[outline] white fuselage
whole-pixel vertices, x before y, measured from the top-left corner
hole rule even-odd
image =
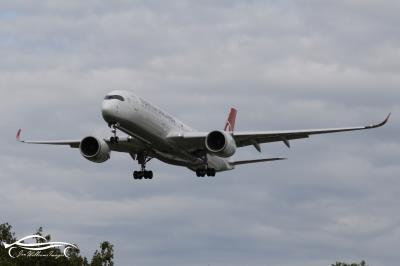
[[[185,166],[193,170],[205,167],[205,160],[199,159],[199,156],[194,156],[190,148],[184,147],[168,138],[171,134],[181,134],[194,131],[193,129],[164,111],[130,92],[124,91],[113,91],[107,95],[118,95],[123,98],[117,99],[112,98],[110,99],[105,98],[102,105],[102,114],[105,121],[110,124],[118,124],[117,128],[141,142],[147,151],[151,151],[151,156],[169,164]],[[222,158],[211,154],[206,154],[208,166],[213,168],[217,171],[231,170],[234,167],[229,163],[229,159]],[[133,149],[132,153],[137,153]]]

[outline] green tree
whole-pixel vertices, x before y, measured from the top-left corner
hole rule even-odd
[[[335,262],[337,263],[330,265],[333,266],[368,266],[364,260],[359,263],[352,263],[350,264],[342,262]]]
[[[3,223],[5,224],[0,224],[0,251],[0,265],[8,266],[12,266],[16,265],[11,261],[7,251],[3,246],[2,242],[7,243],[12,243],[16,241],[15,235],[12,231],[12,226],[7,223]]]
[[[65,257],[60,249],[52,249],[53,254],[61,256],[57,259],[53,257],[25,257],[11,258],[2,243],[12,243],[16,241],[15,233],[12,230],[12,226],[7,223],[0,224],[0,266],[44,266],[42,265],[50,266],[54,265],[61,266],[100,266],[113,266],[113,245],[107,241],[102,242],[100,245],[101,250],[100,252],[96,250],[90,263],[88,263],[88,259],[80,255],[79,249],[71,248],[67,250],[69,258]],[[42,239],[36,239],[36,243],[43,243],[51,240],[51,235],[45,235],[46,240]],[[43,236],[43,228],[39,227],[34,234],[37,235]]]
[[[113,251],[113,245],[107,241],[105,241],[100,244],[101,251],[96,250],[94,254],[92,259],[91,266],[113,266],[113,256],[114,258]]]

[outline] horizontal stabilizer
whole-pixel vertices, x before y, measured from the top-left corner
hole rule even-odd
[[[231,165],[237,165],[248,164],[261,162],[274,161],[282,160],[286,160],[288,158],[264,158],[266,159],[261,159],[249,160],[239,161],[231,162]]]

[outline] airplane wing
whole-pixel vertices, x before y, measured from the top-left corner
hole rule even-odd
[[[288,147],[290,148],[289,140],[308,138],[312,135],[353,131],[363,130],[381,127],[387,123],[391,114],[390,114],[380,123],[366,126],[352,127],[337,128],[317,129],[295,130],[273,131],[267,131],[261,132],[257,131],[239,132],[233,132],[232,135],[236,143],[237,147],[241,147],[253,145],[258,151],[262,151],[259,144],[281,141]],[[177,144],[187,148],[198,149],[205,149],[205,139],[209,132],[186,132],[180,134],[168,136],[170,139],[175,140]]]
[[[381,127],[386,124],[389,119],[390,113],[381,123],[369,125],[368,126],[352,127],[337,128],[317,129],[295,130],[276,131],[256,132],[235,132],[233,136],[235,140],[238,147],[240,147],[252,145],[257,146],[257,144],[281,141],[289,148],[290,148],[289,140],[305,138],[309,138],[310,135],[333,133],[363,130]]]
[[[78,148],[81,141],[82,140],[63,140],[45,141],[31,141],[21,140],[21,129],[19,129],[16,135],[17,142],[18,141],[23,143],[36,144],[41,144],[60,145],[68,145],[73,148]]]
[[[110,147],[111,151],[125,152],[129,153],[134,152],[138,152],[146,148],[136,140],[131,137],[120,137],[118,143],[110,143],[109,139],[103,139]],[[44,140],[45,141],[39,140],[41,141],[21,140],[21,129],[19,129],[16,135],[16,140],[22,143],[35,144],[61,145],[69,146],[72,148],[79,148],[81,140],[54,140],[50,141]]]
[[[275,161],[282,160],[286,160],[286,158],[266,158],[264,159],[258,159],[250,160],[236,161],[229,163],[232,165],[239,165],[255,163],[264,162]]]

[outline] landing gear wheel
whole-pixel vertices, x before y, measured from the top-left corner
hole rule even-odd
[[[207,174],[207,176],[211,176],[214,177],[216,173],[215,169],[211,168],[207,168],[207,172],[206,170]]]
[[[196,176],[199,177],[210,176],[214,177],[216,174],[216,170],[213,168],[209,168],[205,169],[197,169],[196,172]]]
[[[153,177],[153,172],[151,171],[144,171],[144,178],[147,179],[152,179]]]
[[[134,171],[133,174],[133,178],[136,179],[153,179],[153,172],[151,171]]]
[[[206,170],[204,169],[197,169],[196,171],[196,175],[199,177],[204,177],[206,174]]]
[[[144,176],[143,172],[141,171],[134,171],[133,175],[134,179],[142,179]]]
[[[118,143],[119,139],[119,137],[115,136],[117,137],[110,137],[110,142],[111,144],[115,144]]]

